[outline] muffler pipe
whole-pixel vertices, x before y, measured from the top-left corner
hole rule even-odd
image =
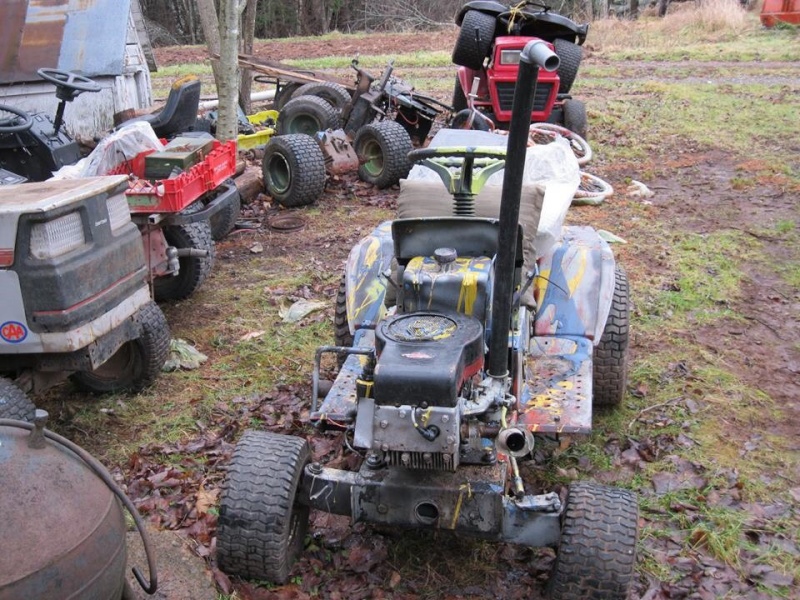
[[[516,458],[520,458],[529,454],[533,451],[535,442],[533,434],[528,429],[517,427],[510,427],[501,430],[498,435],[496,442],[497,450],[502,453]]]
[[[508,376],[508,334],[511,316],[521,193],[524,166],[529,133],[530,121],[539,67],[552,71],[558,67],[559,59],[542,40],[527,42],[521,53],[518,77],[515,88],[506,154],[506,159],[500,209],[498,249],[495,265],[495,280],[492,298],[492,318],[488,372],[489,376],[499,380]]]

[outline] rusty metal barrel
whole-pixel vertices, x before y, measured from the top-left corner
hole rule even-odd
[[[126,548],[125,543],[126,526],[119,500],[108,486],[82,458],[66,446],[45,437],[43,418],[33,430],[12,426],[6,421],[0,421],[0,582],[0,600],[39,599],[120,599],[125,585]]]

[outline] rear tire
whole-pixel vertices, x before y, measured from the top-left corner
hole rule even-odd
[[[230,203],[216,214],[212,215],[209,221],[212,237],[214,241],[218,241],[226,237],[234,228],[240,216],[241,210],[241,198],[238,191],[232,198]],[[231,185],[236,185],[231,181],[226,182]]]
[[[566,94],[570,92],[576,78],[583,55],[581,47],[575,43],[562,39],[556,39],[554,42],[554,49],[560,60],[557,71],[560,80],[559,93]]]
[[[302,84],[294,82],[289,82],[281,85],[280,87],[280,91],[276,93],[273,103],[276,110],[280,111],[293,96],[293,94]]]
[[[300,438],[259,431],[247,430],[237,445],[229,466],[221,498],[217,534],[217,562],[224,572],[247,579],[265,580],[281,584],[287,582],[292,565],[302,549],[308,525],[309,507],[296,504],[295,499],[305,466],[310,460],[310,451],[307,442]]]
[[[594,349],[593,364],[593,406],[618,406],[623,400],[627,386],[628,342],[629,344],[629,288],[627,276],[623,268],[617,264],[615,271],[615,286],[611,309],[600,342]]]
[[[309,83],[302,85],[295,90],[292,94],[293,99],[305,95],[318,97],[328,102],[331,106],[340,111],[346,107],[351,101],[351,96],[347,89],[343,86],[334,82],[323,81],[316,83]]]
[[[587,133],[588,123],[585,102],[573,99],[564,100],[563,113],[564,126],[586,140],[588,140]]]
[[[583,482],[570,485],[562,523],[562,537],[548,585],[551,599],[556,600],[623,600],[628,597],[634,574],[638,533],[638,508],[636,496],[631,491]]]
[[[313,137],[317,132],[340,128],[340,112],[325,100],[319,97],[307,95],[293,98],[280,110],[276,126],[277,134],[281,135],[302,133]]]
[[[154,297],[156,301],[180,300],[188,297],[200,287],[211,271],[215,258],[215,247],[210,225],[208,220],[182,225],[169,225],[163,228],[163,233],[167,244],[178,249],[192,249],[205,251],[207,256],[185,256],[179,257],[179,271],[177,275],[168,275],[156,278],[154,282]],[[196,202],[182,211],[183,214],[190,214],[201,210],[204,205],[200,202]]]
[[[71,376],[72,381],[81,389],[90,393],[137,392],[151,385],[159,375],[169,353],[170,331],[165,316],[156,303],[151,301],[140,309],[135,318],[141,329],[139,337],[123,344],[111,358],[94,371],[83,371],[75,373]]]
[[[267,193],[279,204],[285,207],[297,207],[311,204],[320,198],[324,191],[326,177],[324,156],[316,141],[308,135],[300,134],[273,137],[266,146],[262,164],[262,174]]]
[[[35,406],[22,390],[17,387],[14,383],[6,378],[0,377],[0,419],[11,419],[28,422],[33,422],[35,411]]]
[[[389,187],[398,183],[400,179],[407,176],[412,166],[408,158],[408,154],[413,148],[410,136],[403,126],[393,121],[381,121],[366,125],[358,130],[354,143],[354,147],[360,163],[358,171],[359,178],[381,189]]]
[[[475,70],[482,68],[485,59],[489,53],[494,39],[496,20],[495,16],[472,10],[465,13],[460,28],[459,34],[452,55],[452,62],[457,65],[466,67]],[[476,40],[476,30],[479,34]]]

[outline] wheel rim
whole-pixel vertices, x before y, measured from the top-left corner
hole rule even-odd
[[[94,378],[107,382],[119,380],[134,372],[136,368],[137,358],[137,354],[134,341],[129,341],[119,348],[115,354],[91,373]]]
[[[289,133],[302,133],[313,136],[322,129],[320,122],[316,118],[311,115],[297,115],[289,124]]]
[[[271,184],[275,191],[279,193],[284,193],[289,189],[291,178],[291,173],[289,165],[286,159],[283,155],[277,154],[270,158],[268,171]]]
[[[370,176],[376,177],[380,175],[384,168],[384,159],[383,152],[380,145],[377,141],[371,140],[364,144],[362,152],[365,159],[364,168]]]

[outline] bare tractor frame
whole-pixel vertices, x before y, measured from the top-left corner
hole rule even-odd
[[[558,549],[548,590],[554,599],[625,598],[633,578],[637,537],[637,499],[630,491],[583,482],[572,484],[565,498],[554,492],[530,493],[520,476],[519,461],[531,455],[537,436],[590,431],[592,405],[620,403],[625,390],[628,312],[627,283],[607,244],[589,227],[565,227],[560,241],[538,261],[534,273],[522,276],[522,228],[519,224],[523,166],[532,101],[539,69],[554,71],[560,61],[545,43],[531,41],[522,51],[506,157],[499,148],[427,149],[411,153],[462,188],[455,202],[457,216],[402,219],[380,225],[351,251],[337,313],[337,345],[319,348],[315,365],[311,421],[321,428],[345,428],[353,433],[352,445],[366,456],[357,473],[328,468],[311,461],[309,444],[302,438],[248,430],[235,449],[221,499],[217,549],[219,565],[227,572],[247,578],[285,582],[304,541],[310,508],[349,516],[354,520],[401,527],[447,530],[491,540]],[[472,172],[505,167],[499,219],[474,218],[474,214]],[[320,357],[330,351],[347,357],[322,403],[317,407]],[[531,283],[535,289],[536,307],[519,299]],[[456,159],[462,161],[456,175],[448,168]]]
[[[331,80],[305,84],[293,90],[291,99],[281,107],[277,123],[277,136],[273,136],[265,148],[262,170],[266,191],[283,207],[296,207],[314,203],[323,193],[327,174],[334,175],[356,171],[360,179],[382,189],[395,185],[408,174],[411,167],[408,156],[414,144],[425,140],[437,116],[450,107],[434,99],[414,92],[412,87],[393,76],[393,63],[389,63],[378,79],[359,66],[356,58],[350,63],[356,74],[356,82],[352,92]]]

